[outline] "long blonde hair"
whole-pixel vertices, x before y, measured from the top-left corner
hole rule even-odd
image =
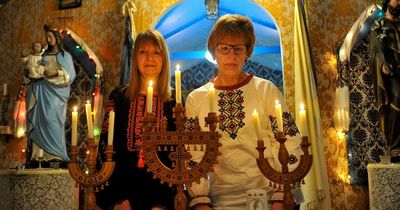
[[[157,91],[159,99],[163,102],[165,102],[171,99],[170,74],[170,62],[168,50],[166,43],[161,33],[154,29],[150,29],[145,31],[138,34],[134,45],[132,59],[132,68],[131,79],[126,92],[127,97],[131,100],[133,100],[137,97],[140,92],[140,89],[143,82],[142,79],[141,74],[138,68],[137,59],[138,51],[140,46],[146,41],[150,41],[160,49],[162,55],[163,63],[162,69],[158,77],[157,86]]]

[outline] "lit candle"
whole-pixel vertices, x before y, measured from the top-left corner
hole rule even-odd
[[[255,108],[252,114],[254,124],[256,133],[256,135],[259,141],[261,139],[260,130],[260,124],[259,117],[258,113],[256,109]]]
[[[92,112],[91,105],[89,101],[88,100],[85,106],[86,110],[86,114],[88,129],[88,136],[89,138],[93,138],[94,137],[93,132],[94,131],[93,128],[93,123]]]
[[[77,131],[78,119],[78,115],[77,108],[76,105],[73,109],[72,116],[72,123],[71,140],[72,141],[71,144],[73,146],[77,146]]]
[[[114,111],[110,111],[109,113],[109,117],[108,134],[108,145],[112,145],[113,143],[114,127],[115,113]]]
[[[347,129],[347,119],[346,112],[344,108],[339,109],[341,110],[342,127],[344,131],[345,130]]]
[[[178,65],[180,64],[176,65],[175,76],[175,82],[176,98],[176,103],[181,103],[181,76],[180,65]]]
[[[3,96],[6,96],[8,91],[7,90],[7,83],[3,83]]]
[[[44,153],[43,149],[39,149],[38,157],[42,158],[44,154],[42,153]]]
[[[152,109],[153,97],[153,86],[152,81],[150,81],[147,89],[146,103],[147,109],[147,113],[152,113]]]
[[[300,131],[303,137],[304,136],[308,136],[308,125],[306,113],[304,104],[302,102],[300,105],[299,118],[300,116]]]
[[[336,114],[335,115],[335,119],[336,119],[335,123],[335,127],[336,129],[340,129],[342,128],[341,125],[341,115],[340,117],[341,113],[340,110],[337,110]]]
[[[209,96],[209,100],[210,112],[215,112],[215,90],[214,85],[212,82],[208,91]]]
[[[275,112],[277,119],[278,130],[279,132],[283,132],[283,127],[282,114],[281,103],[280,105],[279,100],[276,100],[275,107]]]

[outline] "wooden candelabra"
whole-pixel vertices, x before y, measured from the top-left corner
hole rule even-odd
[[[285,146],[286,138],[284,132],[279,132],[276,137],[277,140],[280,144],[278,156],[279,161],[282,166],[282,172],[277,171],[273,169],[268,161],[264,156],[264,151],[266,148],[263,140],[258,140],[258,145],[256,149],[259,151],[259,157],[257,161],[258,166],[263,175],[273,182],[279,185],[283,185],[284,196],[283,201],[284,205],[287,210],[291,210],[294,208],[295,204],[293,196],[291,189],[297,185],[299,186],[304,177],[305,177],[311,168],[312,162],[312,155],[310,155],[307,148],[311,145],[308,141],[308,137],[304,136],[302,138],[301,147],[304,154],[300,158],[300,162],[298,166],[293,171],[289,172],[288,164],[289,162],[289,154],[287,149]]]
[[[113,145],[107,145],[105,150],[106,160],[102,165],[101,169],[97,171],[96,168],[96,164],[97,146],[93,138],[90,138],[88,144],[88,149],[89,151],[87,164],[88,170],[84,171],[81,170],[77,161],[78,150],[77,146],[71,146],[71,161],[68,165],[69,172],[71,176],[81,187],[81,189],[84,189],[86,194],[85,199],[85,209],[90,210],[95,210],[100,209],[96,204],[95,190],[98,186],[102,187],[105,183],[107,186],[107,181],[110,177],[113,172],[115,164],[112,160],[113,150]]]
[[[209,113],[205,120],[211,131],[200,131],[197,119],[194,131],[187,132],[183,130],[184,123],[186,119],[184,107],[179,102],[174,109],[174,114],[176,121],[176,131],[167,131],[165,121],[158,130],[154,131],[153,129],[156,122],[155,116],[148,112],[143,121],[145,128],[143,144],[144,154],[144,160],[147,167],[147,171],[152,172],[154,177],[160,179],[161,183],[167,182],[170,187],[177,186],[177,192],[174,203],[175,210],[185,210],[187,203],[184,191],[184,185],[190,185],[194,182],[199,182],[201,177],[207,177],[207,172],[213,171],[213,165],[217,163],[217,156],[220,155],[218,149],[221,145],[219,142],[220,135],[216,130],[218,119],[216,113]],[[172,168],[165,166],[158,157],[157,152],[163,147],[170,151],[169,157],[173,162]],[[203,159],[197,165],[189,166],[189,162],[191,158],[190,150],[194,150],[204,151]],[[193,148],[189,147],[193,144]]]

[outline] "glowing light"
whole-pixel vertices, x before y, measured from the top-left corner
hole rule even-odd
[[[99,136],[100,134],[100,129],[97,127],[95,127],[94,130],[94,136]]]
[[[23,128],[18,128],[17,133],[17,138],[20,138],[24,136],[25,134],[25,129]]]
[[[344,131],[343,130],[339,130],[338,132],[337,130],[337,135],[339,139],[345,139],[346,135]]]
[[[205,58],[210,62],[214,64],[217,64],[216,60],[215,60],[209,51],[207,50],[205,54]]]

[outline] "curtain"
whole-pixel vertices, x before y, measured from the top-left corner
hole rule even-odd
[[[313,162],[312,167],[305,179],[306,183],[302,188],[304,195],[305,202],[302,205],[303,209],[331,209],[330,202],[329,187],[325,157],[323,146],[322,125],[320,120],[321,118],[313,70],[312,61],[308,44],[307,31],[304,16],[305,18],[302,0],[295,0],[294,21],[294,56],[295,88],[296,116],[297,121],[299,118],[299,104],[304,102],[306,111],[309,131],[309,140],[311,143],[311,152],[313,156]]]

